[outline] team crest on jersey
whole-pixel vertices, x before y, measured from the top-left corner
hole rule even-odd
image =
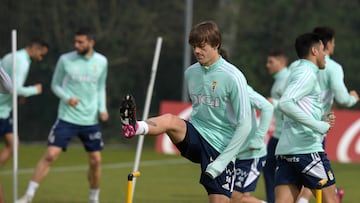
[[[217,82],[215,81],[213,81],[212,84],[212,90],[214,93],[217,85]]]

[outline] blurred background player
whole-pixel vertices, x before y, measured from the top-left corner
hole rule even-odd
[[[264,138],[269,128],[273,115],[274,108],[270,102],[252,88],[253,87],[248,86],[248,91],[252,112],[252,129],[246,141],[246,144],[242,145],[242,146],[235,162],[235,175],[234,190],[231,199],[232,202],[241,203],[264,203],[265,201],[260,200],[252,196],[251,192],[255,191],[257,183],[266,161],[266,147],[264,142]],[[225,49],[221,48],[219,52],[222,57],[227,61],[229,56]],[[257,123],[256,110],[260,110],[260,118],[259,124]]]
[[[358,101],[359,97],[356,91],[351,89],[350,93],[344,83],[344,74],[342,66],[334,60],[329,57],[334,54],[335,46],[335,32],[333,28],[325,26],[320,27],[314,27],[313,32],[319,34],[324,45],[325,59],[326,64],[325,69],[318,72],[318,78],[322,92],[322,99],[324,106],[324,113],[330,112],[333,106],[334,98],[338,105],[345,107],[351,107],[355,105]],[[310,190],[306,188],[304,188],[297,203],[308,203],[311,197],[313,196]],[[340,203],[344,193],[343,189],[337,189],[337,195]],[[325,136],[323,144],[325,149]]]
[[[323,111],[321,97],[321,91],[317,76],[318,71],[325,68],[325,59],[324,46],[319,35],[312,33],[306,33],[297,37],[295,43],[296,52],[300,60],[297,66],[293,67],[287,81],[286,87],[279,101],[278,107],[285,115],[282,132],[277,145],[275,153],[277,156],[277,168],[275,176],[275,198],[276,203],[283,203],[296,202],[302,186],[310,188],[314,193],[319,181],[323,180],[327,181],[322,190],[324,203],[337,203],[335,188],[335,177],[329,161],[323,148],[322,141],[323,135],[328,132],[335,122],[334,117],[323,120]]]
[[[183,156],[192,161],[201,165],[201,173],[200,182],[207,191],[209,203],[230,203],[230,199],[232,194],[234,167],[233,160],[239,152],[239,148],[245,141],[251,129],[251,108],[248,93],[246,80],[243,74],[233,65],[229,63],[219,55],[219,51],[221,47],[221,35],[218,27],[214,21],[204,21],[194,26],[191,31],[189,37],[189,43],[198,62],[189,67],[185,72],[185,79],[192,104],[192,113],[188,122],[175,115],[170,114],[166,114],[150,118],[144,121],[136,121],[135,112],[135,102],[133,97],[129,95],[125,96],[120,108],[120,113],[124,136],[129,138],[138,135],[145,135],[156,136],[165,132],[177,147]],[[199,78],[204,78],[204,80],[199,80]]]
[[[12,82],[9,75],[5,72],[0,63],[0,93],[3,94],[7,94],[12,92]],[[2,186],[0,183],[0,203],[5,203],[5,200],[3,192]]]
[[[16,52],[16,86],[18,95],[27,97],[40,94],[42,93],[42,85],[38,83],[34,85],[28,86],[24,86],[25,82],[27,78],[30,67],[32,61],[42,61],[44,57],[48,52],[49,46],[44,40],[40,39],[32,39],[29,43],[25,48],[21,49]],[[11,114],[13,105],[12,102],[12,96],[8,94],[0,94],[0,136],[4,138],[5,144],[5,148],[1,151],[0,156],[0,169],[12,155],[13,151],[13,140],[14,138],[12,128],[12,116]],[[1,61],[1,65],[6,73],[12,78],[12,69],[13,64],[12,53],[7,53]]]
[[[255,91],[249,85],[248,90],[249,96],[252,109],[252,129],[244,145],[241,146],[241,150],[238,155],[235,162],[235,177],[234,190],[232,196],[231,202],[242,203],[265,203],[265,201],[260,200],[250,194],[255,191],[257,183],[266,161],[266,146],[264,140],[265,135],[266,135],[270,125],[273,115],[273,111],[274,109],[271,103],[265,98],[261,95]],[[257,122],[256,114],[256,110],[259,110],[260,115],[259,124]]]
[[[285,88],[286,82],[290,72],[287,68],[288,60],[287,55],[283,52],[279,50],[273,50],[268,53],[267,58],[266,67],[270,75],[274,78],[274,82],[271,89],[271,97],[267,99],[272,103],[274,107],[274,111],[275,127],[274,132],[270,138],[267,145],[267,152],[266,163],[263,169],[265,185],[267,199],[268,203],[275,203],[275,196],[274,192],[275,184],[275,176],[276,160],[275,151],[278,140],[281,134],[282,127],[283,121],[283,113],[276,108],[279,100]]]
[[[31,202],[40,183],[47,175],[50,169],[51,164],[58,158],[62,151],[66,150],[69,142],[73,136],[77,136],[81,140],[88,155],[89,163],[88,178],[90,190],[89,199],[90,203],[98,203],[99,199],[101,170],[101,151],[103,148],[103,143],[99,120],[104,121],[108,120],[108,115],[106,107],[106,94],[107,58],[93,49],[95,42],[95,35],[92,29],[85,27],[79,29],[75,34],[74,51],[61,55],[57,63],[55,72],[52,81],[52,90],[60,99],[57,119],[48,137],[48,146],[45,153],[38,163],[32,177],[25,194],[17,203],[26,203]]]

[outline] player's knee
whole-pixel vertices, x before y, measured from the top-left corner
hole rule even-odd
[[[43,157],[43,161],[50,163],[54,162],[58,157],[58,154],[54,153],[48,153]]]
[[[173,130],[171,129],[179,126],[179,122],[182,122],[182,118],[181,120],[179,117],[169,113],[163,115],[165,118],[168,124],[167,126],[169,127],[166,127],[170,130]]]
[[[100,165],[102,160],[101,157],[102,156],[90,156],[89,161],[90,166],[95,166],[93,167],[98,166]]]

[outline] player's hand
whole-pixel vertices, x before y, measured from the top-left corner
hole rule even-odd
[[[42,84],[38,83],[36,84],[35,85],[35,86],[39,95],[40,94],[42,93]]]
[[[272,97],[268,97],[267,99],[272,105],[273,103],[273,98]]]
[[[330,125],[330,129],[329,130],[335,125],[335,121],[336,117],[334,114],[334,112],[330,112],[328,113],[323,115],[323,120],[329,124]]]
[[[80,100],[81,99],[75,98],[71,98],[68,100],[68,104],[72,107],[76,107]]]
[[[358,93],[354,90],[352,90],[348,93],[356,99],[356,101],[359,101],[359,97]]]
[[[103,122],[108,120],[109,118],[109,116],[107,112],[101,112],[99,115],[99,117],[100,121],[104,121]]]

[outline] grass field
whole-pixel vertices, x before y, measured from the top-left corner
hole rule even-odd
[[[200,173],[198,165],[192,163],[177,155],[164,155],[155,153],[152,148],[145,148],[142,154],[140,166],[141,175],[136,181],[136,187],[133,203],[192,203],[207,202],[206,192],[198,182]],[[86,177],[87,165],[87,157],[81,146],[72,145],[67,152],[62,154],[59,159],[55,162],[47,178],[41,183],[33,202],[38,203],[87,203],[88,193],[88,186]],[[127,175],[132,171],[136,145],[131,147],[127,146],[113,145],[106,148],[103,152],[103,157],[101,191],[100,197],[101,203],[122,203],[126,201],[127,181]],[[345,189],[345,193],[343,203],[358,203],[360,200],[360,195],[358,183],[360,176],[360,164],[345,164],[333,163],[333,166],[337,180],[337,185]],[[19,159],[18,190],[19,196],[23,195],[31,176],[36,163],[45,150],[45,146],[33,145],[21,145],[19,151]],[[0,182],[2,183],[6,197],[6,202],[13,202],[13,186],[12,163],[11,160],[0,172]],[[258,188],[254,195],[261,198],[265,198],[263,182],[262,177],[258,183]]]

